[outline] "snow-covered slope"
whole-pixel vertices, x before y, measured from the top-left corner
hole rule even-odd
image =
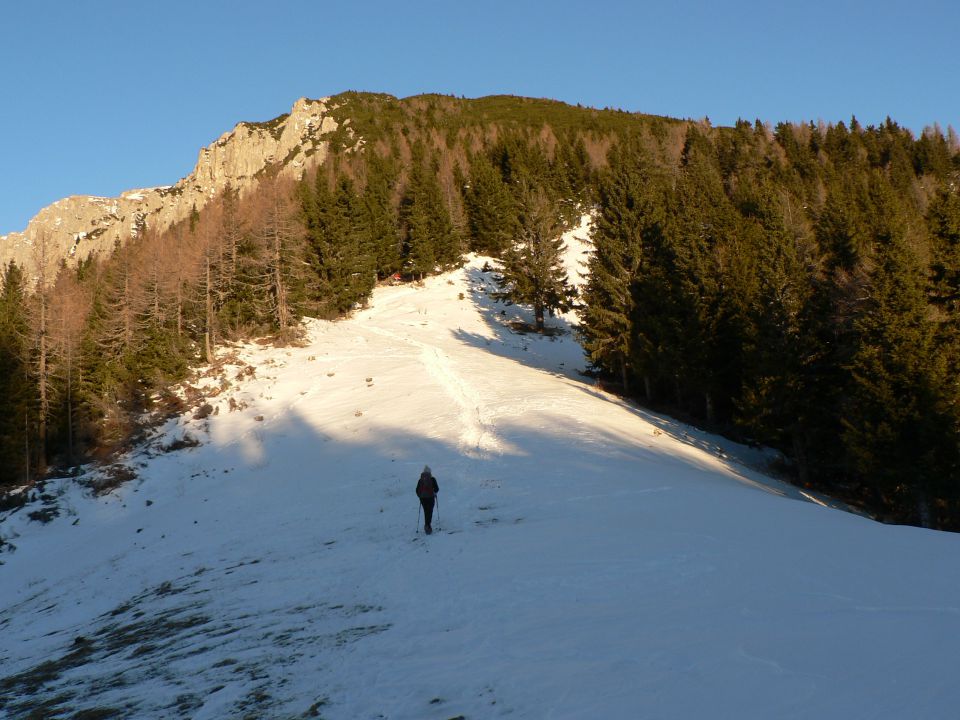
[[[578,375],[583,355],[570,334],[555,338],[518,334],[508,324],[524,311],[490,302],[491,278],[478,258],[459,271],[413,286],[379,288],[369,309],[338,323],[311,322],[305,346],[278,350],[253,345],[237,349],[229,362],[200,379],[214,414],[172,420],[145,450],[127,460],[139,478],[98,500],[65,483],[60,489],[61,515],[45,526],[28,521],[26,509],[5,518],[0,533],[18,547],[0,558],[0,716],[72,717],[189,718],[703,718],[955,718],[960,698],[955,672],[960,662],[960,537],[913,528],[884,526],[813,502],[753,469],[763,457],[615,399]],[[417,534],[416,477],[428,462],[441,485],[437,535]],[[202,442],[198,447],[158,452],[186,434]]]

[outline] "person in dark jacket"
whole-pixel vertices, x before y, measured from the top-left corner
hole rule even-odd
[[[425,521],[424,529],[427,535],[432,534],[432,518],[436,495],[440,491],[436,478],[433,476],[429,466],[425,466],[419,478],[416,488],[416,493],[423,508]]]

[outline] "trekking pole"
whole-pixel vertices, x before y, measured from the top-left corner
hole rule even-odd
[[[436,500],[437,518],[438,529],[440,529],[441,522],[440,517],[440,509],[439,496],[438,494],[435,496]]]
[[[418,508],[418,513],[416,529],[416,534],[419,534],[419,526],[420,508],[421,504],[420,506],[419,500],[417,504]]]

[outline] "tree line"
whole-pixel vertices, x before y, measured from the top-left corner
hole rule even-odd
[[[956,135],[929,128],[919,139],[889,120],[879,127],[861,127],[854,118],[849,126],[779,125],[774,129],[744,122],[723,130],[691,125],[677,166],[667,168],[640,143],[627,139],[612,152],[609,170],[598,184],[595,251],[584,299],[582,332],[590,360],[626,392],[710,426],[782,450],[798,481],[865,505],[888,520],[955,529],[960,525],[960,340],[957,303],[960,298],[960,159]]]
[[[188,220],[159,235],[146,226],[111,254],[68,267],[48,258],[35,280],[13,265],[4,269],[0,317],[0,483],[9,486],[115,451],[136,439],[146,413],[177,409],[168,387],[196,363],[214,361],[222,343],[263,335],[290,341],[304,316],[335,319],[366,303],[375,284],[395,276],[411,281],[458,266],[471,250],[503,259],[502,288],[534,306],[539,327],[545,313],[574,303],[559,268],[557,236],[589,209],[595,216],[589,280],[579,301],[580,335],[592,367],[609,388],[732,436],[780,448],[796,481],[868,506],[888,520],[955,528],[960,517],[957,304],[960,297],[960,162],[956,135],[933,128],[918,136],[888,120],[882,126],[738,123],[734,128],[522,98],[405,98],[346,92],[331,103],[339,123],[324,163],[295,183],[274,169],[244,198],[229,189]]]

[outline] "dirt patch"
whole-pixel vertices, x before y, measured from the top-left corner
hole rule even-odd
[[[528,334],[534,334],[549,337],[561,336],[567,334],[567,331],[561,328],[549,326],[545,326],[539,333],[535,325],[522,321],[515,320],[505,324],[515,333],[523,335]]]
[[[87,482],[88,487],[93,490],[95,495],[104,495],[116,489],[126,483],[137,478],[136,472],[129,467],[120,463],[104,466],[96,476]]]

